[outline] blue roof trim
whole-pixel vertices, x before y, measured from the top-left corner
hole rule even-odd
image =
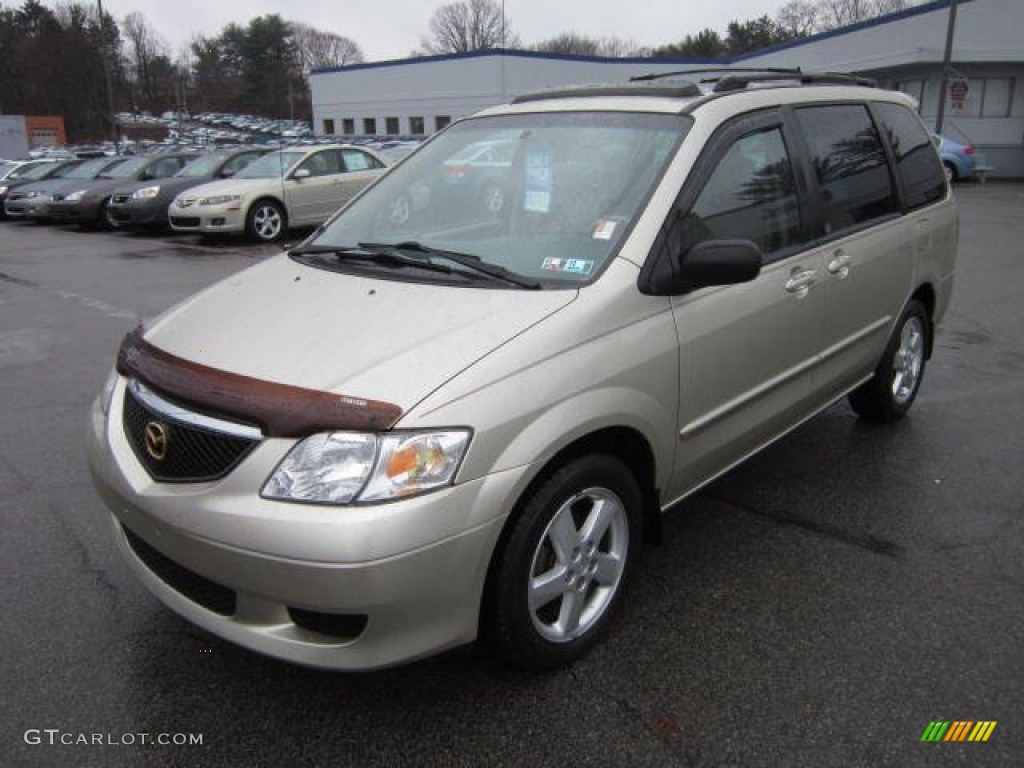
[[[729,63],[737,63],[761,56],[833,38],[917,16],[948,8],[951,0],[936,0],[934,1],[899,11],[807,37],[794,39],[738,56],[729,60]],[[958,0],[961,6],[975,0]]]
[[[421,56],[340,66],[314,70],[309,74],[317,75],[410,65],[491,57],[500,55],[511,58],[517,58],[595,63],[722,66],[727,66],[768,54],[806,45],[948,8],[952,0],[934,0],[934,1],[804,38],[798,38],[731,58],[715,59],[683,59],[671,58],[591,56],[496,48],[457,53]],[[963,5],[975,0],[959,0],[959,4]]]
[[[362,63],[314,70],[309,74],[314,75],[382,68],[408,65],[480,58],[502,55],[506,57],[545,60],[573,61],[591,63],[649,64],[653,62],[671,64],[698,64],[713,66],[722,64],[725,60],[701,59],[684,59],[637,57],[613,57],[566,54],[494,48],[467,52],[415,57],[374,62]]]

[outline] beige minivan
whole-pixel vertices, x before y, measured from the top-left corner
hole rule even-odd
[[[342,669],[382,668],[482,638],[503,658],[531,668],[554,668],[578,660],[606,631],[640,555],[645,530],[668,508],[846,394],[860,417],[885,422],[901,418],[914,401],[953,283],[958,221],[940,160],[909,98],[844,76],[773,72],[578,89],[522,97],[451,125],[391,170],[296,248],[226,279],[129,334],[91,418],[87,449],[96,487],[111,509],[115,539],[142,582],[168,606],[199,626],[246,647],[301,664]],[[508,160],[479,167],[450,161],[496,143],[509,147]]]

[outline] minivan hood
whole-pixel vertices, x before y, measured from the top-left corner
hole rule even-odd
[[[336,273],[299,264],[283,254],[214,285],[166,313],[144,329],[144,340],[166,353],[212,368],[258,379],[398,405],[405,413],[438,387],[505,342],[574,301],[577,290],[540,291],[457,287],[405,282]]]

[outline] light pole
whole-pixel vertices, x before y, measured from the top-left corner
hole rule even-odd
[[[106,83],[108,116],[113,134],[113,139],[115,154],[120,154],[117,120],[114,110],[113,92],[108,49],[105,26],[105,19],[102,6],[102,0],[97,0],[101,41],[101,54]]]
[[[958,4],[958,0],[950,0],[950,6],[940,85],[940,91],[938,105],[938,112],[935,125],[935,132],[940,135],[943,129],[946,98],[948,87],[948,75],[951,65],[952,54]]]

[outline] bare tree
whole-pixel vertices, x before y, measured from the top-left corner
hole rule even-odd
[[[634,41],[628,41],[614,36],[599,38],[593,38],[574,32],[565,32],[532,46],[534,50],[550,53],[586,56],[598,56],[616,58],[645,55],[645,50]]]
[[[312,70],[324,68],[343,66],[362,62],[364,57],[359,45],[350,38],[317,29],[301,22],[291,21],[291,36],[297,48],[303,74],[307,77]]]
[[[434,14],[429,24],[431,37],[421,37],[421,44],[426,53],[433,54],[455,53],[503,47],[515,47],[519,45],[519,38],[507,30],[507,20],[503,18],[502,7],[493,0],[461,0],[440,7]]]
[[[157,88],[154,75],[154,63],[159,57],[168,57],[169,49],[167,44],[140,12],[133,12],[126,15],[122,23],[122,29],[127,41],[127,60],[129,76],[132,83],[133,97],[133,104],[145,103],[150,104],[155,100]]]
[[[818,20],[818,29],[823,30],[830,30],[867,20],[882,15],[906,9],[912,4],[909,0],[821,0],[818,4],[819,11]]]
[[[796,37],[803,37],[814,33],[818,28],[818,20],[820,13],[819,4],[809,0],[792,0],[781,7],[777,13],[775,19],[779,26],[789,31]]]

